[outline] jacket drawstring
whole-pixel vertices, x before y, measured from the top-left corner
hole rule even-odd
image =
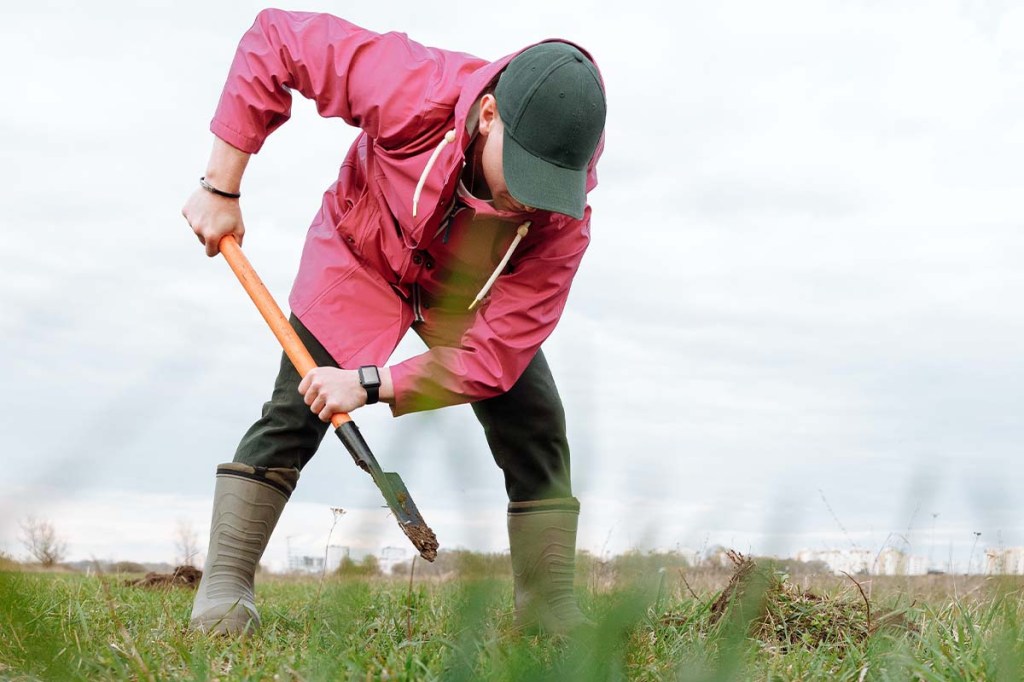
[[[445,146],[455,141],[457,132],[453,129],[447,132],[433,152],[426,165],[420,177],[414,192],[413,198],[412,213],[414,219],[417,215],[418,204],[420,196],[429,174],[438,157]]]
[[[517,233],[504,256],[481,290],[476,296],[473,302],[469,305],[468,310],[473,310],[480,303],[508,263],[511,257],[513,252],[520,242],[528,233],[532,221],[526,221],[517,229]]]
[[[516,235],[503,257],[483,287],[467,309],[471,311],[482,301],[498,277],[507,265],[515,249],[528,232],[532,221],[527,221],[518,227]],[[419,179],[413,195],[412,212],[413,218],[417,217],[418,205],[422,191],[430,172],[443,149],[456,140],[456,132],[454,128],[446,133],[431,155]],[[447,230],[444,239],[447,241]]]

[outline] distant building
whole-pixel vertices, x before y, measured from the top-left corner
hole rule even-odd
[[[297,555],[290,555],[288,565],[289,572],[306,573],[322,573],[324,566],[324,558],[321,556]]]
[[[328,547],[326,571],[333,572],[339,569],[344,559],[350,556],[350,548],[346,546],[332,544]]]
[[[1014,547],[1016,548],[996,549],[990,549],[986,550],[986,573],[993,575],[1020,575],[1024,574],[1024,547]]]
[[[923,575],[927,573],[927,562],[926,558],[909,555],[898,549],[891,547],[887,547],[877,554],[865,549],[833,550],[805,550],[797,553],[796,558],[802,562],[820,561],[825,563],[834,574],[846,573],[853,575]]]
[[[866,550],[852,549],[850,550],[804,550],[797,553],[796,558],[801,561],[807,562],[812,561],[820,561],[825,563],[833,573],[838,574],[846,572],[852,575],[868,574],[873,558],[870,552]]]
[[[387,546],[382,549],[379,557],[379,564],[382,572],[387,574],[391,573],[394,566],[407,560],[409,552],[405,547],[401,547]]]
[[[344,558],[350,555],[350,547],[338,545],[331,545],[327,548],[326,561],[324,555],[310,556],[312,555],[288,554],[288,572],[317,574],[326,572],[330,573],[336,571],[340,566]]]
[[[717,545],[710,548],[705,552],[705,556],[703,562],[703,566],[714,568],[725,568],[730,569],[735,568],[735,562],[729,557],[729,550],[721,546]]]
[[[909,555],[898,549],[891,547],[885,547],[876,557],[870,573],[874,575],[897,576],[922,575],[928,574],[927,558]]]

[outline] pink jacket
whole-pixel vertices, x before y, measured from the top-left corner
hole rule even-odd
[[[244,152],[257,153],[269,134],[289,118],[292,89],[313,100],[322,117],[339,117],[362,130],[343,162],[337,180],[324,194],[321,208],[309,229],[298,273],[289,300],[290,308],[341,366],[383,365],[414,321],[413,289],[424,274],[425,255],[441,243],[439,231],[453,201],[470,136],[466,130],[466,117],[482,91],[515,55],[490,63],[469,55],[425,47],[398,33],[377,34],[330,15],[264,10],[241,40],[210,128],[215,135]],[[527,216],[499,212],[478,201],[476,217],[508,221],[506,247],[524,218],[533,221],[529,232],[479,308],[460,326],[461,337],[390,367],[396,395],[394,414],[484,399],[509,390],[558,323],[575,274],[589,242],[589,205],[582,222],[563,215],[539,211]],[[443,148],[425,182],[414,219],[412,198],[419,178],[447,132],[455,130],[455,141]],[[588,191],[596,185],[595,166],[603,147],[603,139],[589,165]],[[481,270],[481,282],[488,277],[497,260]]]

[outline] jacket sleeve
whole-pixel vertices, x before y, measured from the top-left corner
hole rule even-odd
[[[502,394],[512,388],[543,343],[554,330],[566,304],[571,284],[589,242],[590,207],[586,208],[583,221],[570,220],[568,224],[549,233],[542,229],[533,244],[515,264],[513,271],[499,277],[456,348],[438,346],[391,367],[395,395],[394,416],[479,400]]]
[[[253,25],[240,39],[210,130],[224,141],[245,152],[257,153],[270,133],[289,119],[293,90],[314,101],[322,117],[338,117],[363,130],[384,149],[410,140],[434,123],[422,120],[430,111],[422,105],[445,80],[456,77],[446,52],[422,46],[400,33],[378,34],[361,28],[335,16],[268,9],[260,12]]]

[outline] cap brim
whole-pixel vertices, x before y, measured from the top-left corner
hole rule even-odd
[[[541,210],[551,211],[568,215],[578,220],[583,219],[586,202],[586,168],[580,170],[565,168],[549,163],[530,154],[513,139],[505,128],[503,142],[503,168],[506,185],[511,195],[522,204]]]

